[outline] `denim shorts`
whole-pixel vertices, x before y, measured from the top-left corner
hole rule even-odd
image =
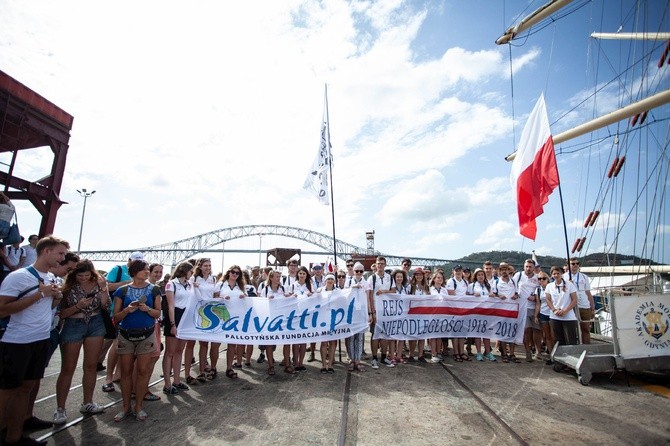
[[[60,343],[62,344],[66,343],[83,342],[84,339],[90,337],[104,337],[106,330],[101,314],[98,314],[91,317],[87,324],[84,318],[66,318],[63,322],[63,326],[60,333]]]

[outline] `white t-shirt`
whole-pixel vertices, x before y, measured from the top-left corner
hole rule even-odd
[[[572,283],[564,280],[558,287],[554,282],[550,282],[545,289],[546,294],[550,295],[554,308],[561,309],[567,308],[571,302],[570,294],[577,291],[575,285]],[[570,321],[573,320],[577,320],[574,311],[570,311],[562,316],[558,316],[553,312],[550,313],[550,319]],[[563,286],[565,283],[565,291],[563,291]]]
[[[507,298],[512,298],[517,292],[517,288],[514,280],[510,276],[509,281],[505,282],[501,277],[492,283],[492,291],[495,295],[497,293],[498,296],[503,296]]]
[[[430,287],[430,294],[433,295],[448,296],[448,292],[446,287],[443,285],[438,289],[437,287],[433,286]]]
[[[524,271],[520,271],[513,276],[513,278],[518,288],[518,292],[521,299],[527,299],[531,296],[535,295],[536,290],[539,285],[539,281],[536,274],[534,272],[530,277],[526,275]],[[527,309],[534,310],[536,305],[534,296],[532,299],[527,302]]]
[[[186,285],[182,285],[178,278],[176,278],[171,280],[166,284],[165,289],[166,293],[169,291],[173,292],[174,296],[174,304],[175,308],[185,309],[194,295],[194,288],[192,282],[187,282]]]
[[[7,246],[6,251],[7,259],[8,263],[15,267],[19,264],[21,258],[25,256],[25,251],[22,247],[16,248],[12,246]],[[4,266],[5,271],[11,271],[9,267]],[[23,265],[28,266],[28,263]]]
[[[18,313],[12,314],[1,342],[17,344],[26,344],[43,340],[49,339],[52,322],[52,297],[48,296],[43,298]],[[24,267],[11,273],[5,278],[0,287],[0,296],[6,296],[17,297],[23,292],[39,284],[38,279]],[[44,283],[56,283],[53,274],[37,271],[39,276],[43,279]],[[37,288],[21,298],[29,296],[37,292]]]
[[[489,295],[489,291],[487,287],[483,284],[477,281],[478,282],[474,282],[469,285],[468,290],[469,294],[475,295],[477,297],[488,297]]]
[[[361,288],[365,291],[367,291],[371,289],[369,283],[362,277],[358,282],[355,278],[355,277],[351,279],[347,278],[345,284],[345,288],[350,288],[356,285],[360,285]]]
[[[26,259],[24,265],[27,266],[31,265],[36,261],[37,257],[37,253],[35,248],[28,244],[28,245],[23,246],[24,251]]]
[[[459,280],[455,278],[451,278],[447,280],[445,285],[448,291],[455,291],[455,296],[462,296],[466,295],[468,287],[468,282],[463,279]]]
[[[259,294],[260,297],[273,298],[281,297],[285,296],[285,290],[283,286],[280,283],[276,291],[272,291],[271,285],[266,286],[262,288]]]
[[[325,277],[323,274],[319,280],[317,276],[313,276],[311,280],[312,280],[312,288],[313,290],[317,290],[322,287],[325,286]]]
[[[546,300],[546,295],[545,290],[544,290],[540,288],[539,298],[540,302],[540,313],[546,316],[550,316],[551,314],[551,310],[550,310]]]
[[[294,282],[290,287],[290,293],[288,294],[297,295],[297,297],[299,297],[308,296],[306,295],[310,292],[307,286],[307,283],[303,284],[301,284],[298,282]]]
[[[292,284],[298,281],[297,276],[292,276],[288,275],[290,276],[283,276],[280,283],[283,285],[286,290],[289,290]]]
[[[572,275],[572,282],[575,286],[577,290],[578,307],[584,309],[588,309],[591,307],[586,291],[590,291],[590,281],[587,275],[580,272],[576,272],[578,273]],[[563,280],[570,281],[568,273],[563,274]]]
[[[383,291],[390,290],[391,284],[391,278],[390,274],[386,273],[382,277],[375,273],[368,278],[369,290],[372,290],[376,296],[376,291],[383,290]]]
[[[194,295],[198,300],[210,299],[214,298],[214,293],[218,292],[218,288],[216,282],[216,278],[210,274],[206,279],[200,276],[196,277],[192,276],[190,280],[193,283],[199,285],[194,288]]]

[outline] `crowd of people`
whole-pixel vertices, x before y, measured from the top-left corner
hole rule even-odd
[[[124,407],[114,418],[117,423],[131,416],[143,422],[148,416],[143,403],[162,398],[149,390],[148,383],[158,360],[162,357],[163,394],[170,396],[218,378],[220,343],[178,339],[177,329],[187,308],[194,300],[243,298],[249,296],[271,299],[309,296],[317,292],[356,287],[367,291],[370,332],[375,332],[377,296],[384,294],[462,296],[528,300],[524,341],[526,360],[551,360],[542,354],[555,344],[576,344],[581,330],[581,342],[589,342],[589,325],[595,310],[588,277],[579,272],[579,261],[572,258],[566,268],[552,267],[548,274],[530,258],[517,273],[506,262],[495,266],[489,261],[473,271],[457,265],[448,276],[440,268],[413,267],[409,258],[397,269],[388,271],[385,258],[380,255],[367,273],[363,263],[348,260],[344,269],[326,273],[322,265],[300,266],[298,260],[288,260],[285,274],[280,269],[255,267],[248,271],[235,264],[214,276],[210,259],[202,258],[182,262],[169,274],[164,274],[162,265],[147,262],[141,252],[132,253],[126,264],[115,266],[103,277],[90,261],[70,252],[68,242],[53,236],[30,236],[28,245],[21,247],[18,263],[11,265],[0,286],[0,423],[4,444],[45,444],[23,435],[23,430],[43,429],[69,421],[65,406],[82,349],[83,365],[81,414],[98,414],[105,409],[94,401],[96,372],[107,371],[102,392],[114,392],[119,382]],[[349,371],[365,372],[364,359],[374,369],[413,362],[439,363],[451,355],[454,361],[497,361],[490,338],[441,338],[401,341],[371,339],[369,352],[364,352],[366,330],[345,339]],[[319,353],[322,373],[333,374],[337,341],[326,341],[317,348],[316,343],[260,347],[256,363],[266,362],[268,375],[275,375],[279,358],[275,358],[276,350],[282,350],[280,366],[287,375],[308,371],[304,363],[315,361]],[[33,408],[43,374],[54,352],[60,348],[62,365],[56,386],[56,408],[52,422],[34,417]],[[237,380],[237,369],[251,366],[253,346],[227,344],[224,376]],[[496,343],[502,362],[518,363],[514,343]],[[194,360],[198,343],[198,361]]]

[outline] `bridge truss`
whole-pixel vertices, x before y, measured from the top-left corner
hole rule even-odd
[[[214,252],[212,248],[218,245],[224,246],[225,242],[241,238],[248,237],[271,235],[292,238],[307,242],[323,249],[323,255],[333,254],[333,237],[314,231],[295,227],[276,225],[247,225],[219,229],[184,239],[164,244],[125,250],[81,251],[81,255],[93,261],[125,262],[133,251],[141,251],[149,261],[174,266],[180,262],[204,252]],[[386,257],[388,265],[399,265],[404,257],[412,258],[412,264],[431,267],[453,263],[451,260],[413,257],[375,253]],[[365,254],[367,249],[336,239],[337,256],[341,258],[347,258],[355,254]],[[221,248],[215,252],[222,252]]]

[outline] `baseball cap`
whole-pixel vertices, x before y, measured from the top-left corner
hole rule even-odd
[[[312,269],[315,270],[322,270],[323,268],[324,267],[320,264],[316,264],[312,266]]]
[[[455,270],[463,270],[463,269],[462,265],[459,264],[457,265],[452,269]]]
[[[134,260],[132,261],[139,260],[144,260],[144,254],[141,252],[137,251],[130,254],[129,260]]]

